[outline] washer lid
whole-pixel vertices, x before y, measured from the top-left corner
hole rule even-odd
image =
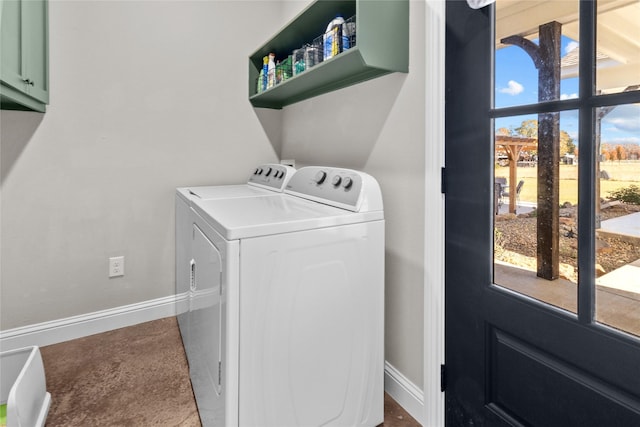
[[[253,170],[249,176],[247,183],[243,184],[208,186],[187,187],[177,188],[177,195],[189,203],[194,199],[211,199],[245,197],[250,197],[283,192],[285,187],[295,172],[294,168],[289,166],[278,164],[269,163],[260,165]]]
[[[177,189],[177,194],[184,199],[191,202],[194,200],[218,199],[229,198],[248,197],[261,196],[269,194],[276,194],[272,191],[246,184],[240,184],[238,185],[204,186],[200,187],[186,187]]]
[[[223,236],[228,240],[232,240],[253,237],[337,226],[383,219],[383,211],[354,212],[285,194],[277,194],[256,197],[210,200],[194,200],[193,207],[204,218]]]

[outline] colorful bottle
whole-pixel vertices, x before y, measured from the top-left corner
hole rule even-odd
[[[263,57],[262,80],[262,91],[266,90],[268,86],[268,66],[269,58],[270,57],[267,56]]]
[[[256,93],[260,93],[264,91],[264,72],[262,68],[259,73],[259,76],[257,82]]]
[[[323,48],[324,51],[323,56],[324,60],[330,59],[342,51],[342,26],[345,22],[341,16],[336,16],[328,25],[323,38],[324,45]]]
[[[268,77],[267,88],[271,88],[275,86],[276,82],[276,72],[275,55],[274,53],[270,53],[268,57],[268,74],[267,72]]]

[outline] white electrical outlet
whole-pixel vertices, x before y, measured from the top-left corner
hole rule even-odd
[[[115,277],[124,276],[124,256],[117,257],[109,257],[109,277]]]

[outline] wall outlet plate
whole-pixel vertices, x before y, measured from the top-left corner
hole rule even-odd
[[[117,277],[124,276],[124,256],[117,257],[109,257],[109,277]]]

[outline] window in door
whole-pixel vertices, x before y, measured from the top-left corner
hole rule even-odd
[[[595,321],[631,335],[640,335],[640,1],[600,1],[597,5],[595,38],[580,40],[580,1],[547,2],[498,0],[495,7],[494,106],[492,112],[494,123],[494,283],[501,289],[543,302],[587,323]]]

